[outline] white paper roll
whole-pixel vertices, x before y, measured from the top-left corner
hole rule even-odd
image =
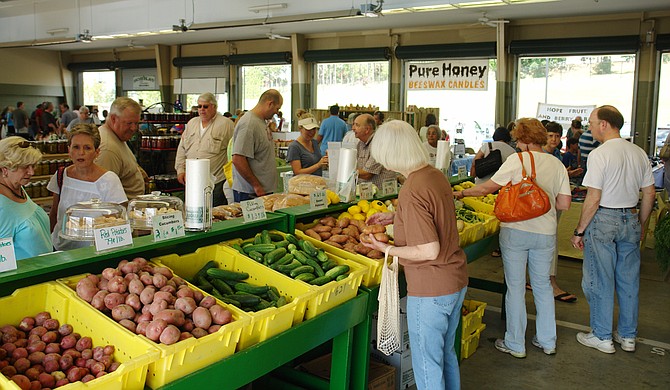
[[[357,149],[340,149],[338,165],[337,174],[337,182],[342,183],[346,183],[350,178],[357,167]]]
[[[205,230],[211,228],[211,219],[212,197],[213,184],[210,172],[210,159],[186,159],[185,170],[186,179],[185,194],[185,205],[186,213],[185,228],[188,230]]]
[[[437,147],[436,164],[436,168],[444,171],[450,169],[451,157],[450,145],[449,141],[439,140]]]
[[[341,147],[341,142],[328,142],[328,147],[327,151],[328,159],[328,178],[333,178],[331,179],[337,178],[337,174],[339,161],[339,155]]]

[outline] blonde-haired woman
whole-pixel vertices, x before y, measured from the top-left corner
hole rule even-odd
[[[23,188],[34,174],[34,165],[40,161],[42,157],[41,152],[34,148],[23,137],[13,136],[0,140],[0,238],[12,238],[16,257],[17,260],[32,257],[52,251],[52,242],[49,233],[49,220],[45,211],[28,197]]]
[[[120,204],[127,201],[122,184],[116,173],[107,170],[93,162],[99,156],[101,139],[99,131],[94,124],[79,123],[72,127],[68,135],[68,153],[73,165],[59,171],[51,177],[47,187],[53,194],[53,202],[49,217],[52,234],[51,235],[54,246],[57,250],[68,250],[92,245],[89,241],[72,241],[61,238],[59,234],[67,208],[79,202],[87,201],[96,198],[102,201]]]
[[[387,169],[398,172],[407,178],[398,195],[397,213],[378,213],[369,217],[369,223],[394,223],[395,246],[377,241],[370,235],[371,244],[367,246],[400,258],[407,281],[407,313],[414,374],[418,389],[460,389],[460,377],[458,361],[454,348],[455,333],[461,316],[461,307],[467,287],[466,256],[460,247],[451,186],[441,171],[429,165],[427,153],[413,127],[404,121],[393,120],[380,125],[371,143],[371,153],[373,158]]]

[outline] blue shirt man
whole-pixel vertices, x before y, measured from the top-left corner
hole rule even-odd
[[[330,107],[330,117],[323,120],[318,134],[316,137],[316,141],[320,143],[321,154],[325,156],[328,146],[328,142],[341,142],[347,130],[346,122],[339,117],[339,105],[334,105]]]

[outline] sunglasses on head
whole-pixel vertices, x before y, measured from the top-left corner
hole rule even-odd
[[[30,142],[26,141],[23,141],[16,144],[16,146],[20,148],[27,148],[31,146]]]
[[[211,106],[206,104],[204,105],[199,105],[197,106],[200,110],[200,108],[207,109]]]

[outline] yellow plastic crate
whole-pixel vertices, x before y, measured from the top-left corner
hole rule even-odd
[[[144,389],[148,366],[159,358],[160,351],[147,342],[128,332],[120,326],[113,326],[106,317],[82,300],[74,299],[69,289],[55,282],[49,282],[16,290],[12,295],[0,299],[0,325],[10,324],[16,326],[25,316],[34,316],[40,312],[47,311],[62,324],[69,323],[76,333],[91,337],[94,346],[115,345],[114,360],[122,363],[117,370],[87,383],[75,382],[59,388],[64,390],[81,389]],[[14,382],[0,374],[0,388],[21,390]]]
[[[462,339],[464,339],[470,335],[478,329],[482,323],[483,318],[485,309],[487,305],[486,303],[473,300],[464,300],[463,305],[469,313],[462,317]]]
[[[154,258],[150,261],[169,267],[178,275],[190,281],[195,275],[208,261],[212,260],[219,264],[217,268],[239,272],[245,272],[249,274],[249,279],[244,281],[254,285],[271,285],[276,287],[281,295],[286,297],[290,302],[279,308],[271,307],[255,312],[247,312],[251,319],[250,324],[242,330],[238,350],[242,350],[261,341],[265,340],[290,328],[293,324],[297,324],[303,321],[308,300],[315,294],[310,288],[282,274],[278,274],[271,269],[241,255],[233,249],[221,244],[200,248],[194,253],[179,256],[175,254]]]
[[[305,315],[305,320],[310,319],[355,297],[362,282],[364,277],[368,271],[366,267],[354,261],[326,252],[327,256],[339,265],[348,265],[350,270],[346,278],[340,281],[332,281],[321,286],[317,286],[306,283],[302,281],[295,281],[308,287],[316,293],[308,300]],[[225,241],[225,244],[231,245],[235,243],[240,244],[245,240],[239,239]],[[273,231],[271,232],[285,236],[285,232]],[[285,276],[279,272],[267,268],[272,272]],[[244,256],[248,260],[254,262],[256,261]],[[234,249],[230,248],[230,250],[239,253]]]
[[[218,303],[230,310],[234,321],[221,327],[218,331],[198,339],[194,338],[183,340],[171,345],[167,345],[156,343],[141,335],[137,335],[123,327],[115,321],[92,307],[86,302],[77,296],[74,290],[78,281],[87,275],[85,274],[57,280],[69,288],[72,298],[77,300],[86,305],[108,323],[107,327],[119,329],[128,335],[133,337],[139,342],[147,343],[159,350],[160,356],[149,364],[149,369],[146,379],[147,386],[155,389],[218,361],[233,354],[238,344],[242,331],[250,323],[250,318],[247,314],[231,305],[220,302]],[[191,288],[198,289],[194,285],[189,284]],[[206,296],[210,295],[203,292]]]
[[[464,247],[482,239],[485,235],[485,226],[481,223],[473,223],[475,224],[466,223],[465,227],[463,231],[459,232],[459,246]]]
[[[298,238],[311,242],[315,247],[320,248],[341,258],[349,260],[364,266],[366,269],[366,274],[363,276],[362,285],[366,287],[371,287],[379,285],[381,282],[381,259],[379,260],[369,258],[360,254],[355,254],[315,239],[306,235],[300,230],[296,229],[295,233]]]
[[[471,207],[476,211],[490,215],[494,215],[494,206],[483,202],[473,197],[466,197],[462,199],[463,203]]]
[[[481,324],[475,331],[475,332],[466,337],[461,340],[461,359],[465,359],[470,357],[476,351],[480,339],[481,333],[486,327],[486,324]]]
[[[483,225],[485,230],[484,237],[489,236],[497,232],[500,226],[500,222],[495,216],[484,213],[478,212],[475,214],[484,220]]]

